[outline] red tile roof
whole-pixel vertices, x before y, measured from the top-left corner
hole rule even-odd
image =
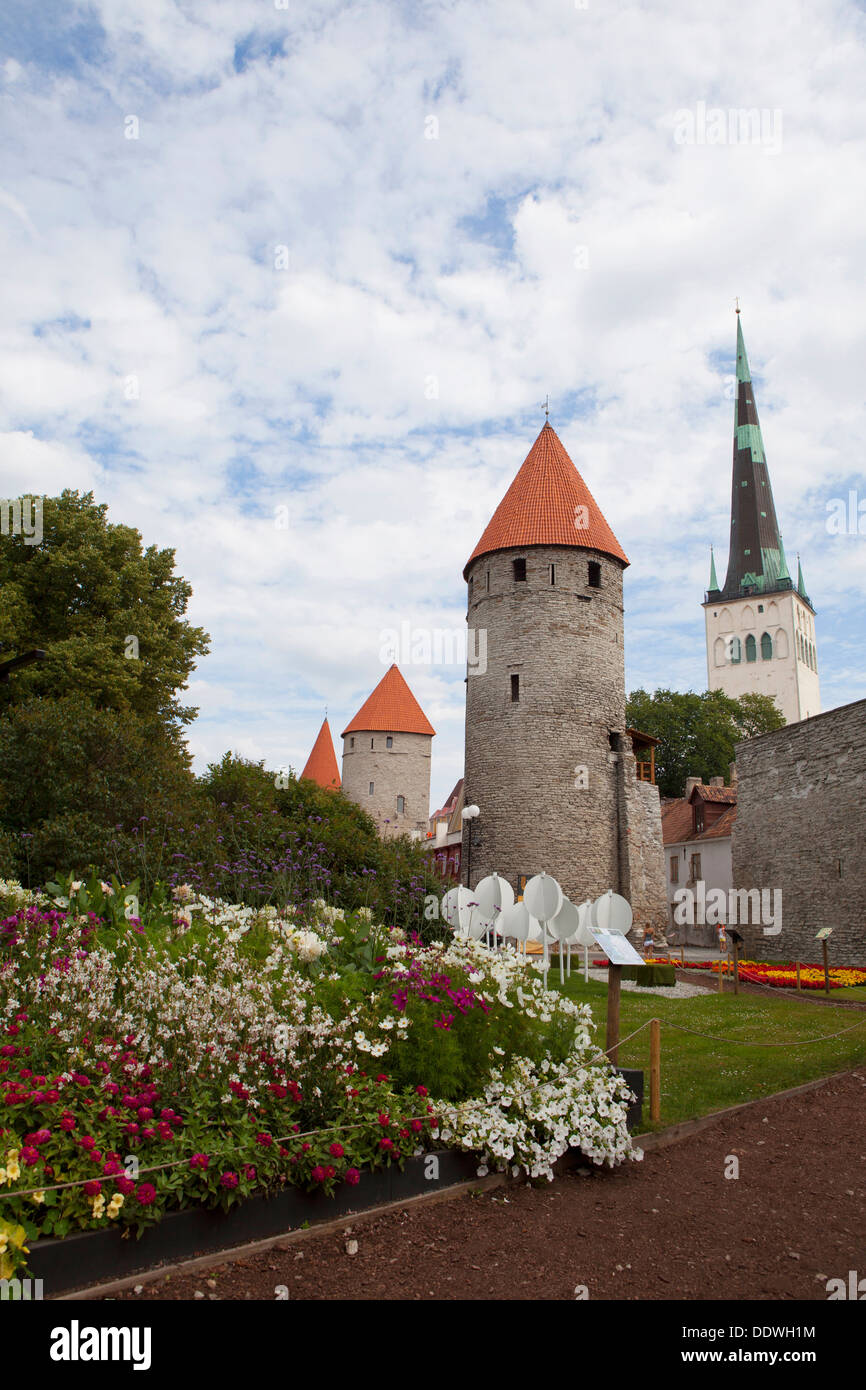
[[[724,838],[731,835],[737,812],[736,804],[729,805],[720,817],[702,832],[696,832],[694,828],[694,811],[692,801],[681,798],[672,801],[662,808],[663,845],[705,840],[711,838]]]
[[[435,731],[427,719],[396,664],[393,664],[343,732],[342,736],[359,731],[383,731],[416,733],[434,735]]]
[[[464,568],[464,579],[470,564],[478,556],[506,548],[522,548],[533,545],[562,545],[593,549],[611,556],[628,565],[629,561],[553,428],[546,422]],[[578,529],[575,522],[584,516],[578,507],[586,509],[587,525]]]
[[[737,804],[737,789],[730,787],[715,787],[698,783],[693,789],[691,796],[702,800],[722,803]]]
[[[327,717],[323,722],[303,771],[301,777],[315,782],[325,789],[340,789],[341,780]]]

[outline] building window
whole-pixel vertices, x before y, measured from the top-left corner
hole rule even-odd
[[[526,558],[518,558],[513,561],[513,577],[515,581],[522,582],[526,580]]]
[[[372,796],[374,795],[374,783],[371,781],[369,784],[369,795]]]
[[[757,645],[753,634],[750,633],[746,638],[745,646],[746,652],[746,658],[747,662],[754,662],[757,658]]]
[[[511,702],[519,702],[519,674],[513,673],[510,678],[511,684]]]
[[[555,585],[555,564],[551,563],[549,567],[549,580],[551,585]]]
[[[730,659],[733,664],[737,664],[741,662],[741,643],[739,637],[734,636],[730,638]]]
[[[397,796],[397,814],[402,816],[405,812],[405,798],[402,796]]]
[[[701,854],[695,853],[690,856],[690,880],[696,882],[700,880],[701,876]]]
[[[490,572],[489,567],[486,572],[486,586],[488,593],[490,589]]]
[[[350,737],[350,748],[354,750],[354,746],[355,742],[354,737]]]
[[[386,736],[386,748],[390,750],[393,746],[393,736]]]
[[[678,868],[679,865],[678,856],[672,856],[670,860],[670,879],[672,883],[678,883],[679,879]]]
[[[771,659],[773,655],[773,647],[772,638],[768,632],[763,632],[761,639],[761,653],[762,659],[767,660]]]
[[[588,564],[588,584],[590,587],[601,588],[601,567],[599,562],[591,561]]]
[[[705,827],[704,822],[704,808],[699,802],[695,806],[695,829],[697,833],[703,833]]]
[[[374,739],[371,738],[371,743],[370,745],[372,751],[374,748]]]

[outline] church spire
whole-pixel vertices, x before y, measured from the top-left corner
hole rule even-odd
[[[728,568],[722,595],[723,599],[733,599],[747,594],[772,592],[792,587],[779,531],[742,329],[741,316],[737,309],[737,350],[731,522]]]
[[[711,545],[711,566],[710,577],[709,592],[718,592],[719,589],[716,572],[713,547]]]

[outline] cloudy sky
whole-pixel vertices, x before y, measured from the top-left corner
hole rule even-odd
[[[336,735],[380,678],[386,630],[456,631],[465,623],[464,563],[543,422],[542,403],[631,560],[625,585],[628,686],[706,688],[702,602],[712,541],[722,577],[728,544],[736,295],[740,300],[775,498],[791,565],[800,550],[816,620],[824,708],[865,696],[866,535],[863,395],[866,215],[866,8],[855,0],[733,0],[711,8],[686,0],[132,0],[4,0],[0,17],[0,254],[0,494],[89,488],[149,543],[176,548],[178,570],[195,586],[189,616],[213,635],[189,692],[201,712],[189,735],[200,768],[229,749],[301,770],[326,706]],[[462,770],[463,665],[402,665],[435,729],[432,801],[439,805]],[[829,534],[828,506],[853,491],[864,504],[863,534]],[[727,119],[742,108],[760,113],[749,134]]]

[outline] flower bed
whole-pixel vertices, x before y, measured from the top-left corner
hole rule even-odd
[[[795,964],[778,965],[743,959],[739,960],[739,977],[745,981],[781,988],[796,988],[797,977]],[[652,958],[648,964],[673,964],[680,969],[706,970],[718,974],[720,970],[726,975],[733,975],[733,964],[729,959],[683,962],[670,958]],[[866,985],[866,971],[851,968],[831,967],[828,972],[831,990],[855,986]],[[800,964],[800,980],[802,989],[824,990],[825,986],[824,967],[817,964]]]
[[[275,1194],[291,1186],[328,1193],[358,1187],[366,1175],[438,1145],[480,1154],[484,1165],[550,1178],[554,1161],[571,1147],[612,1166],[633,1154],[625,1120],[629,1087],[591,1043],[591,1010],[550,991],[513,953],[491,953],[480,943],[452,937],[427,945],[375,926],[363,910],[350,918],[320,901],[305,921],[269,908],[255,911],[178,892],[172,920],[153,923],[82,909],[82,885],[73,879],[54,900],[3,884],[0,893],[0,1140],[0,1278],[22,1268],[33,1240],[115,1225],[139,1234],[169,1211],[202,1206],[226,1211],[253,1195]]]

